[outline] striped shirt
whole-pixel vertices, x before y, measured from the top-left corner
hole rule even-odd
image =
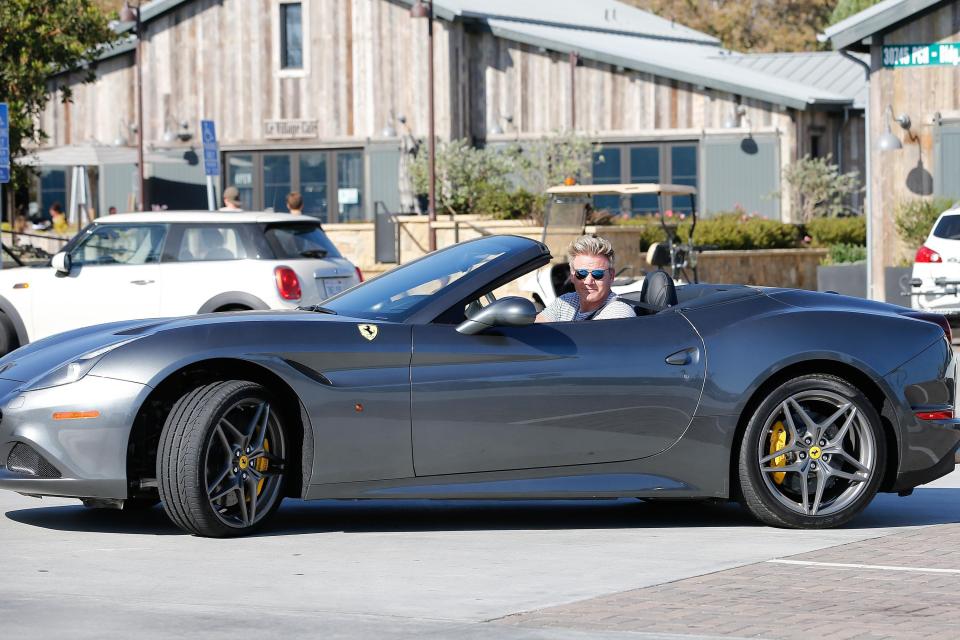
[[[616,295],[611,292],[603,306],[597,310],[586,312],[580,311],[580,299],[577,293],[570,293],[560,296],[550,305],[540,313],[547,322],[578,321],[590,319],[603,320],[636,317],[634,309],[626,303],[619,301]]]

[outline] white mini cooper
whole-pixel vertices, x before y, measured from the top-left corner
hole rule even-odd
[[[166,211],[120,214],[99,218],[73,238],[47,265],[0,270],[0,353],[62,331],[111,321],[225,311],[290,308],[315,304],[362,281],[360,270],[340,255],[315,218],[278,213],[238,212],[177,212]]]

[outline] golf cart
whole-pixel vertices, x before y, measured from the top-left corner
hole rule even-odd
[[[549,248],[554,260],[520,282],[520,288],[531,295],[535,303],[544,307],[550,305],[556,297],[574,291],[566,256],[567,248],[573,240],[584,234],[593,211],[593,196],[618,196],[622,198],[637,195],[657,195],[659,206],[659,220],[665,234],[665,241],[652,244],[647,253],[647,263],[658,269],[668,270],[677,284],[698,281],[696,264],[698,248],[691,243],[696,224],[696,187],[682,185],[647,183],[632,184],[584,185],[562,185],[549,188],[546,192],[549,196],[541,240]],[[666,197],[689,196],[691,212],[690,236],[685,243],[680,241],[676,223],[667,221],[664,204]],[[632,264],[618,268],[612,287],[613,293],[622,294],[641,290],[645,273],[632,274]]]

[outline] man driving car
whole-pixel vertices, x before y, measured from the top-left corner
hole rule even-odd
[[[635,317],[634,309],[618,299],[611,289],[614,277],[614,262],[615,254],[611,243],[603,238],[585,235],[573,241],[568,250],[568,259],[570,266],[570,276],[576,292],[560,296],[537,316],[536,322],[547,322],[599,320]]]

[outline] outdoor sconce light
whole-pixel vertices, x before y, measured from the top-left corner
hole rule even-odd
[[[723,128],[734,129],[741,127],[741,119],[746,113],[746,108],[742,105],[738,105],[733,109],[731,110],[723,122]]]
[[[118,132],[112,143],[113,147],[123,147],[128,145],[128,140],[124,131],[129,131],[131,127],[125,120],[121,120],[118,124]],[[131,131],[129,132],[133,133],[135,132]]]
[[[394,125],[395,118],[393,110],[391,110],[389,119],[386,124],[381,131],[381,136],[385,138],[393,138],[397,137],[398,133]],[[401,115],[401,123],[405,122],[405,120]]]
[[[879,138],[877,144],[880,151],[889,151],[902,149],[902,143],[899,138],[892,133],[889,121],[894,119],[892,105],[887,105],[884,116],[889,115],[889,119],[885,117],[884,120],[885,126],[884,131]],[[899,119],[895,120],[905,129],[909,129],[910,123],[909,117],[904,115]]]
[[[494,123],[489,132],[492,135],[502,135],[505,131],[504,127],[499,126],[502,119],[506,124],[508,128],[513,121],[513,117],[510,115],[506,115],[504,116],[497,116],[494,121]]]
[[[179,122],[178,128],[176,132],[168,126],[163,135],[164,142],[171,143],[179,139],[182,142],[187,142],[193,138],[193,133],[190,131],[189,122],[185,120]]]

